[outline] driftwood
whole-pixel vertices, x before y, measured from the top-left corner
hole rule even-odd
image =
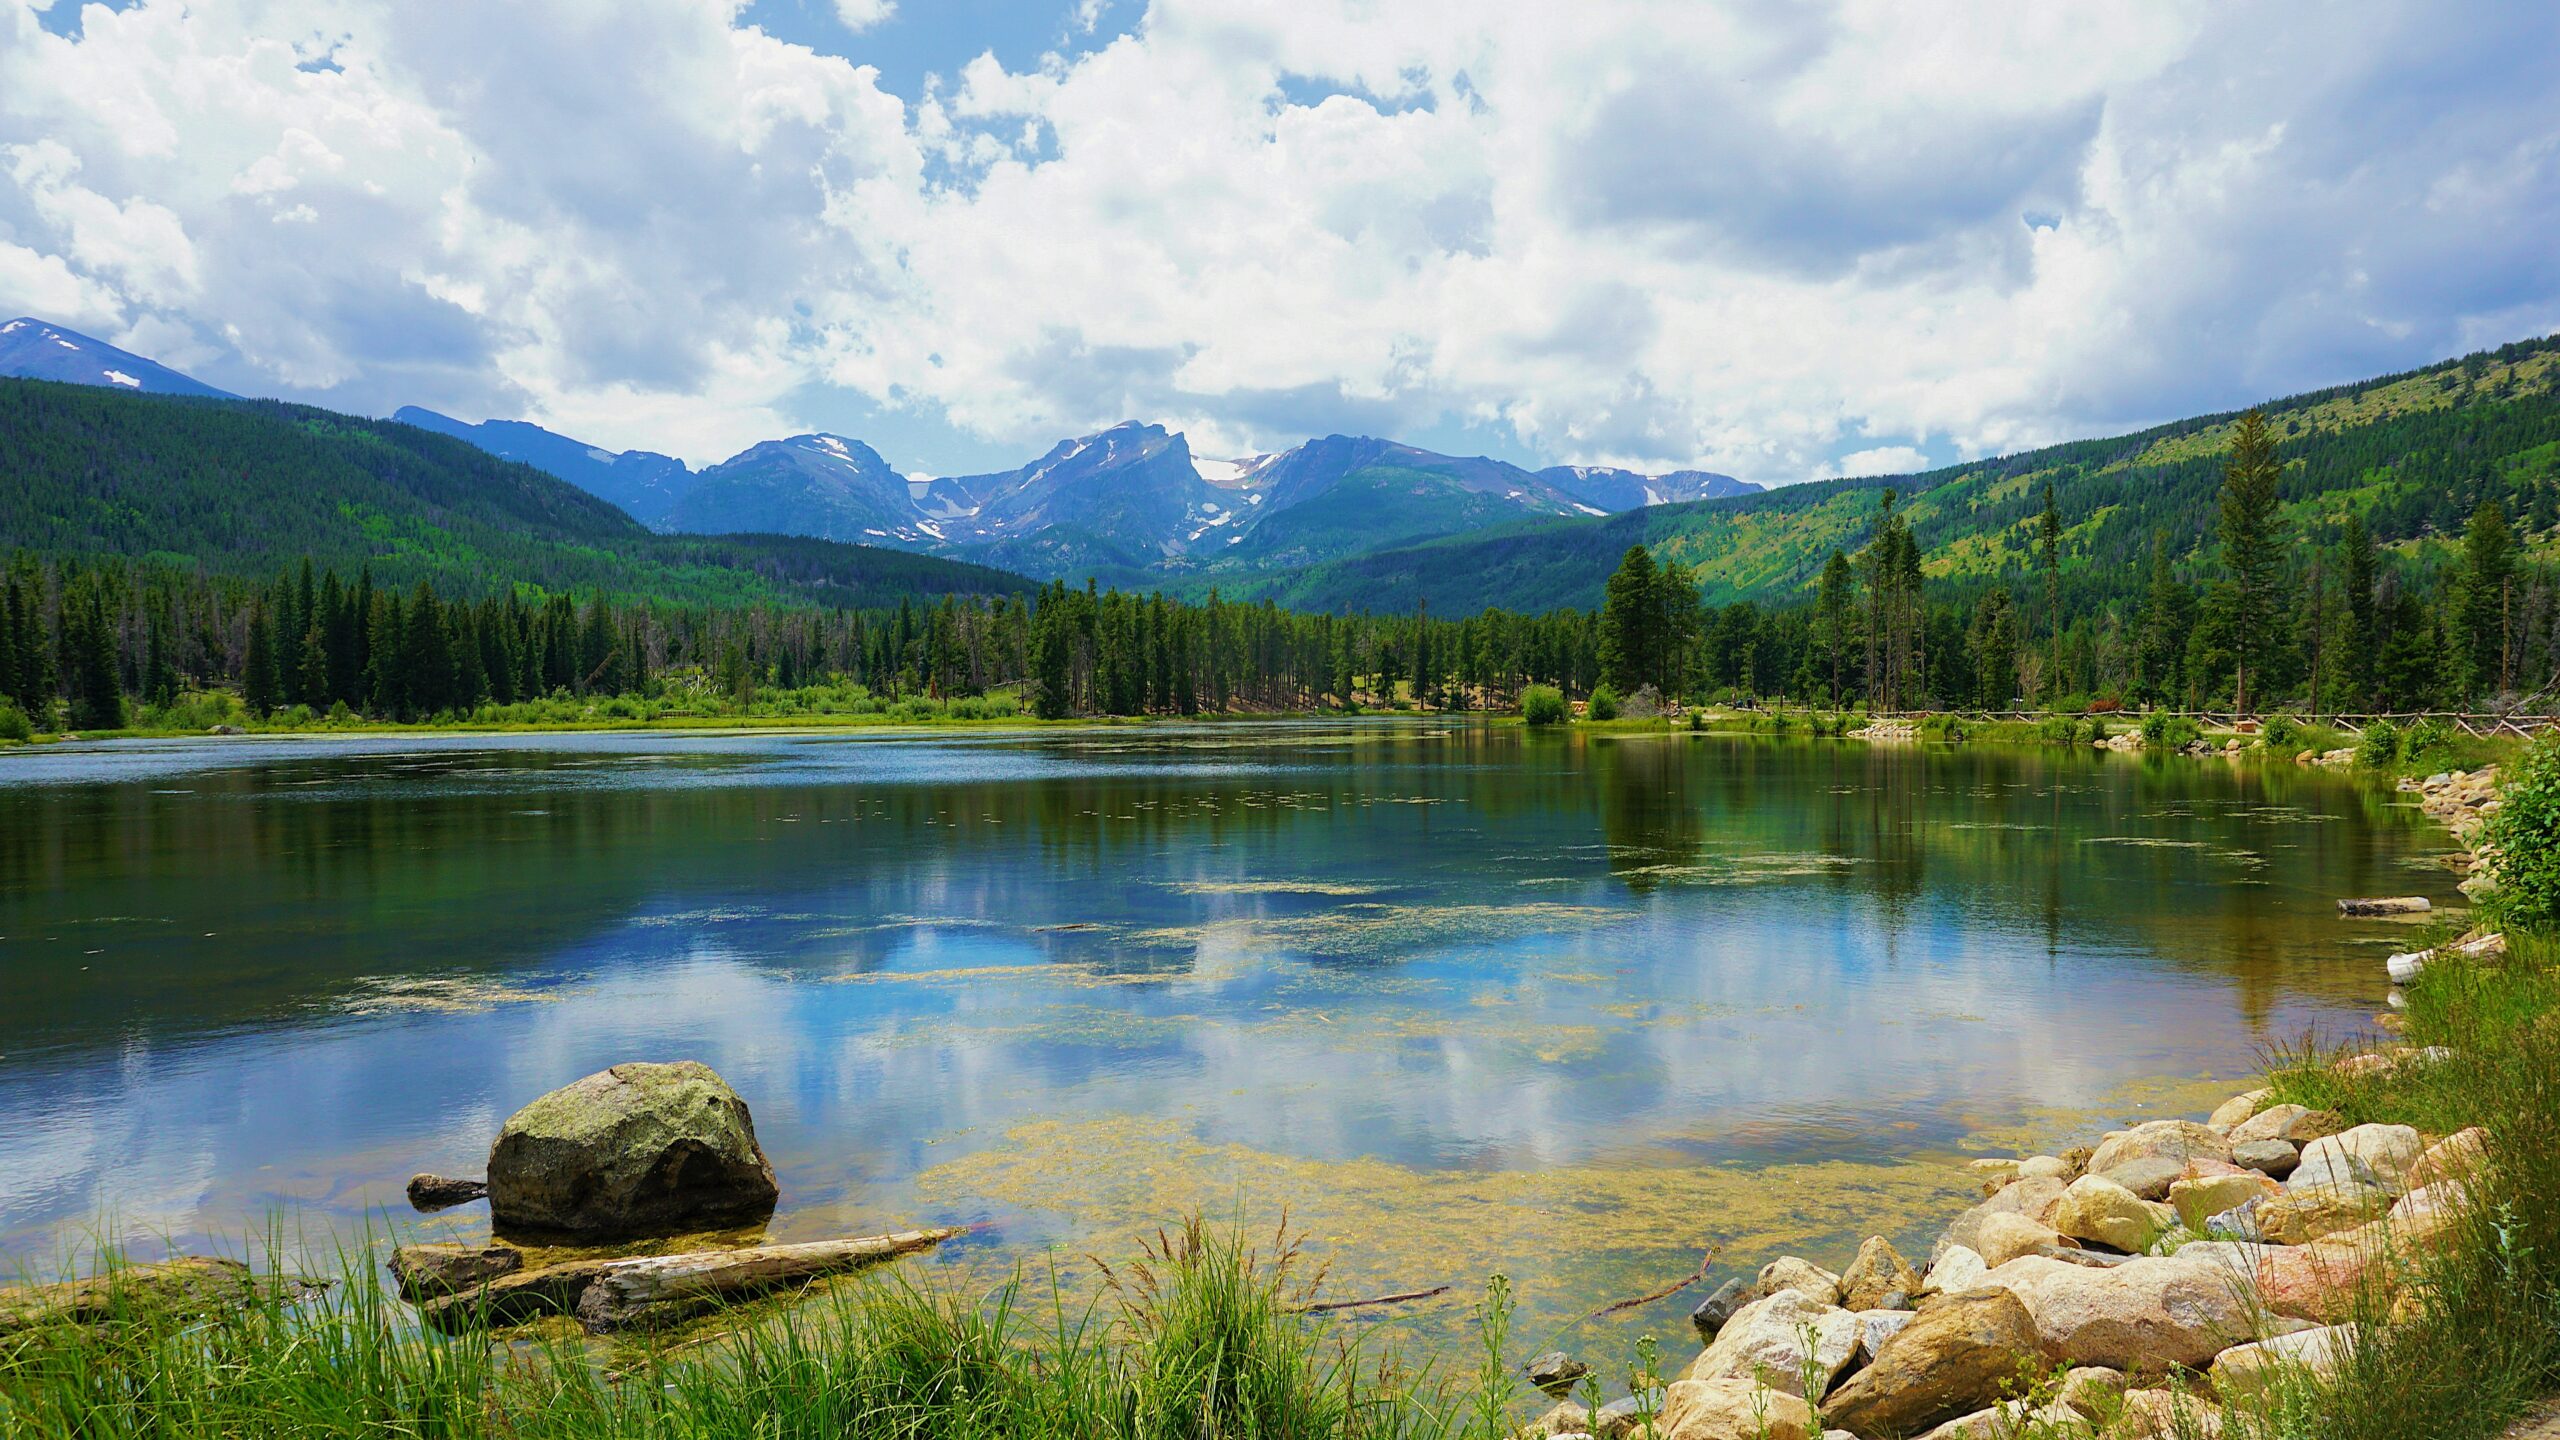
[[[2350,917],[2366,917],[2429,913],[2432,904],[2426,897],[2404,897],[2352,898],[2337,901],[2340,915]]]
[[[421,1319],[437,1329],[458,1330],[479,1323],[504,1325],[548,1314],[574,1314],[588,1330],[598,1332],[670,1324],[724,1304],[927,1248],[967,1232],[965,1228],[935,1228],[856,1238],[646,1257],[573,1261],[502,1276],[472,1290],[431,1300],[420,1306]]]
[[[1442,1285],[1430,1289],[1397,1293],[1357,1300],[1312,1303],[1294,1308],[1294,1313],[1305,1314],[1329,1313],[1347,1310],[1404,1303],[1433,1298],[1450,1292],[1452,1286]]]
[[[291,1300],[323,1286],[298,1276],[262,1276],[239,1261],[208,1257],[179,1257],[161,1262],[118,1266],[91,1278],[0,1289],[0,1336],[51,1325],[92,1325],[157,1317],[187,1318],[244,1308],[272,1295]]]
[[[2497,958],[2507,953],[2504,933],[2492,933],[2429,950],[2394,954],[2387,958],[2386,969],[2390,979],[2397,985],[2413,984],[2435,958],[2447,954],[2468,958]]]
[[[414,1208],[422,1212],[430,1213],[487,1197],[487,1184],[485,1180],[447,1177],[429,1173],[421,1173],[409,1179],[406,1189],[407,1196]]]
[[[1718,1250],[1711,1248],[1702,1258],[1698,1267],[1687,1276],[1658,1291],[1608,1304],[1582,1317],[1584,1321],[1650,1304],[1665,1299],[1698,1282],[1706,1276],[1717,1258]]]

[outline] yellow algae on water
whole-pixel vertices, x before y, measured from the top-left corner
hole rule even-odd
[[[342,1002],[340,1009],[347,1015],[364,1016],[409,1012],[457,1014],[474,1013],[507,1005],[555,1002],[577,992],[571,987],[532,988],[479,979],[422,977],[387,977],[359,980],[359,992]]]
[[[997,1144],[922,1172],[913,1188],[925,1212],[962,1215],[993,1203],[1049,1218],[1071,1249],[1114,1262],[1161,1226],[1191,1211],[1268,1236],[1286,1219],[1326,1271],[1325,1296],[1340,1299],[1452,1286],[1451,1296],[1385,1318],[1441,1344],[1459,1339],[1465,1309],[1495,1270],[1511,1276],[1524,1313],[1518,1334],[1540,1342],[1603,1330],[1612,1349],[1650,1329],[1669,1352],[1693,1340],[1681,1319],[1695,1296],[1568,1328],[1599,1307],[1660,1289],[1695,1270],[1710,1249],[1730,1268],[1747,1269],[1789,1252],[1838,1268],[1866,1234],[1932,1232],[1967,1203],[1970,1181],[1950,1155],[1873,1163],[1817,1160],[1749,1168],[1694,1164],[1675,1151],[1618,1153],[1529,1168],[1419,1170],[1380,1159],[1314,1160],[1198,1135],[1187,1123],[1156,1116],[1045,1119],[1010,1127]]]
[[[1220,895],[1299,894],[1342,897],[1374,894],[1394,887],[1378,884],[1309,880],[1270,879],[1265,880],[1213,881],[1177,881],[1161,882],[1164,888],[1186,895]]]

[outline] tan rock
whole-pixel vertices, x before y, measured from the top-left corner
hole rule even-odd
[[[1841,1276],[1838,1283],[1839,1303],[1854,1311],[1876,1309],[1888,1295],[1898,1293],[1907,1297],[1921,1290],[1921,1277],[1884,1237],[1872,1237],[1863,1243],[1848,1269]]]
[[[1840,1386],[1822,1407],[1827,1421],[1861,1433],[1908,1433],[1985,1407],[2000,1400],[2004,1385],[2017,1381],[2021,1368],[2042,1361],[2041,1337],[2023,1302],[2009,1290],[1989,1289],[1944,1299],[1916,1317],[1885,1343],[1870,1365]]]
[[[2344,1362],[2353,1344],[2354,1330],[2348,1326],[2331,1326],[2311,1329],[2234,1347],[2217,1356],[2206,1374],[2218,1398],[2227,1405],[2262,1392],[2279,1382],[2288,1371],[2305,1375],[2327,1376],[2336,1372]]]
[[[2234,1128],[2229,1137],[2231,1145],[2236,1146],[2254,1141],[2285,1140],[2300,1146],[2346,1129],[2343,1119],[2332,1112],[2312,1110],[2299,1104],[2283,1103],[2269,1106]]]
[[[1986,1198],[2019,1177],[2021,1163],[2013,1158],[1982,1158],[1967,1162],[1966,1170],[1981,1181],[1981,1194]]]
[[[2139,1197],[2134,1192],[2099,1172],[2073,1180],[2054,1216],[2054,1229],[2063,1235],[2137,1254],[2147,1249],[2172,1222],[2175,1216]]]
[[[2168,1200],[2182,1226],[2199,1235],[2205,1233],[2207,1219],[2256,1199],[2267,1199],[2281,1193],[2281,1187],[2261,1173],[2236,1169],[2228,1174],[2182,1179],[2171,1185]]]
[[[1921,1440],[2015,1440],[2019,1437],[2071,1432],[2056,1427],[2079,1427],[2080,1416],[2059,1402],[2048,1402],[2040,1406],[2021,1399],[2007,1402],[1951,1420],[1925,1433]]]
[[[1759,1378],[1788,1394],[1802,1394],[1808,1369],[1814,1373],[1815,1399],[1848,1364],[1860,1343],[1861,1325],[1854,1313],[1816,1300],[1794,1290],[1783,1290],[1737,1311],[1681,1378],[1692,1381]]]
[[[2112,1414],[2121,1407],[2122,1398],[2129,1384],[2124,1372],[2108,1367],[2082,1366],[2073,1368],[2065,1376],[2056,1393],[2057,1400],[2085,1419],[2095,1421]]]
[[[2076,1167],[2062,1156],[2032,1156],[2020,1162],[2017,1179],[2050,1179],[2066,1183],[2077,1175]]]
[[[2256,1294],[2271,1313],[2327,1323],[2347,1317],[2359,1287],[2387,1261],[2387,1248],[2357,1240],[2330,1239],[2305,1246],[2263,1246],[2255,1263]]]
[[[2478,1173],[2486,1157],[2487,1132],[2479,1127],[2471,1127],[2448,1137],[2427,1150],[2408,1174],[2407,1182],[2413,1190],[2443,1181],[2466,1179]]]
[[[1784,1291],[1793,1291],[1826,1305],[1836,1305],[1840,1300],[1841,1276],[1799,1257],[1785,1256],[1769,1263],[1760,1271],[1754,1290],[1760,1296],[1765,1297]]]
[[[2215,1440],[2224,1432],[2220,1408],[2193,1397],[2162,1389],[2129,1390],[2123,1398],[2123,1409],[2118,1419],[2102,1432],[2102,1440]]]
[[[1928,1273],[1925,1284],[1929,1291],[1944,1294],[1960,1293],[1977,1286],[1988,1272],[1989,1266],[1980,1254],[1966,1246],[1950,1246],[1939,1257]]]
[[[2386,1213],[2393,1202],[2389,1191],[2379,1186],[2351,1182],[2310,1186],[2290,1185],[2258,1206],[2254,1216],[2264,1237],[2278,1244],[2301,1245],[2353,1230]]]
[[[1978,1234],[1979,1254],[1984,1267],[1994,1267],[2024,1255],[2039,1253],[2060,1241],[2059,1232],[2018,1215],[1997,1214],[1985,1217]]]
[[[1767,1388],[1752,1380],[1728,1378],[1712,1380],[1683,1380],[1668,1386],[1663,1413],[1656,1423],[1664,1440],[1809,1440],[1813,1433],[1810,1407],[1794,1394]]]
[[[2076,1364],[2105,1366],[2133,1373],[2156,1372],[2170,1366],[2200,1366],[2229,1345],[2253,1337],[2251,1308],[2226,1268],[2207,1262],[2147,1256],[2104,1270],[2038,1257],[2024,1257],[1993,1270],[1982,1283],[2016,1292],[2035,1322],[2047,1355]]]
[[[2146,1200],[2164,1197],[2169,1185],[2183,1173],[2187,1161],[2201,1156],[2229,1163],[2232,1157],[2227,1139],[2208,1126],[2191,1121],[2171,1120],[2145,1123],[2107,1136],[2094,1152],[2086,1168],[2088,1173],[2106,1177]]]
[[[2459,1234],[2464,1214],[2472,1195],[2467,1183],[2448,1179],[2414,1190],[2393,1204],[2387,1216],[2391,1242],[2410,1254],[2434,1251]]]
[[[2288,1188],[2321,1186],[2349,1182],[2380,1185],[2396,1196],[2407,1191],[2410,1172],[2426,1152],[2417,1130],[2405,1125],[2366,1124],[2306,1144],[2300,1164],[2287,1182]]]
[[[1890,1339],[1917,1318],[1917,1312],[1908,1310],[1864,1310],[1855,1312],[1860,1326],[1858,1349],[1852,1365],[1861,1366],[1870,1363]]]
[[[2228,1134],[2231,1130],[2255,1116],[2271,1097],[2271,1091],[2261,1088],[2231,1098],[2215,1109],[2206,1122],[2209,1128]]]

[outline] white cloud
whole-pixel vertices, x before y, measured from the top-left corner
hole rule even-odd
[[[834,0],[839,21],[850,30],[859,31],[878,25],[892,16],[896,10],[895,0]]]
[[[1859,477],[1916,473],[1930,467],[1927,455],[1916,448],[1905,446],[1891,446],[1866,449],[1844,455],[1832,468],[1832,473],[1842,477]]]
[[[866,67],[743,28],[735,1],[251,0],[86,9],[76,41],[43,32],[26,0],[0,1],[0,305],[196,338],[229,388],[282,388],[329,403],[524,415],[600,441],[706,458],[861,407],[1024,447],[1130,416],[1177,419],[1240,454],[1330,430],[1491,426],[1558,460],[1708,468],[1784,482],[1850,465],[1905,469],[1899,445],[1830,458],[1871,436],[1929,436],[1969,455],[2231,404],[2560,326],[2560,101],[2543,79],[2560,52],[2560,17],[2527,8],[2444,20],[2417,0],[2371,0],[2309,31],[2281,9],[2128,2],[2041,12],[1859,0],[1829,10],[1618,0],[1585,3],[1155,0],[1133,33],[1012,68],[961,43],[945,84],[902,102]],[[876,23],[886,4],[838,0],[847,25]]]

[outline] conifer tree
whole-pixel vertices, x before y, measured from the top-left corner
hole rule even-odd
[[[2046,689],[2048,696],[2063,691],[2061,581],[2059,549],[2062,527],[2054,484],[2048,479],[2043,488],[2043,507],[2038,521],[2039,562],[2044,584],[2045,627],[2048,633],[2049,652],[2046,673]]]
[[[2502,694],[2511,689],[2513,669],[2509,619],[2515,608],[2516,551],[2503,506],[2494,499],[2481,502],[2465,527],[2462,566],[2457,597],[2457,646],[2467,689],[2474,695]]]
[[[1623,695],[1654,679],[1660,670],[1659,601],[1656,566],[1646,546],[1631,544],[1605,586],[1599,629],[1600,681]]]
[[[2235,429],[2231,453],[2225,467],[2220,502],[2220,534],[2224,566],[2229,578],[2222,623],[2231,649],[2235,671],[2234,707],[2246,713],[2257,698],[2250,687],[2259,682],[2272,654],[2282,555],[2276,515],[2282,466],[2264,413],[2253,410],[2242,417]]]
[[[2377,555],[2373,539],[2360,513],[2349,513],[2339,545],[2339,569],[2343,597],[2341,628],[2333,670],[2342,709],[2356,710],[2373,704],[2376,636],[2375,592]]]
[[[263,718],[279,708],[283,698],[275,625],[267,601],[261,598],[253,602],[249,618],[242,693],[243,702],[252,716]]]

